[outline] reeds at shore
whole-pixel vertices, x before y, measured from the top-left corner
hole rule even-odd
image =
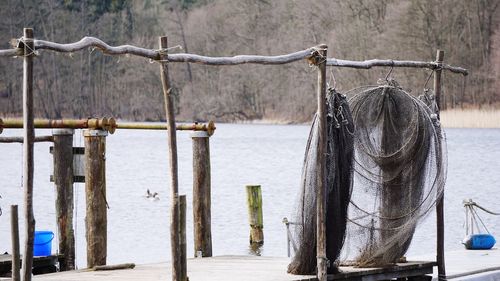
[[[500,128],[500,109],[449,109],[441,112],[440,116],[443,127],[448,128]]]

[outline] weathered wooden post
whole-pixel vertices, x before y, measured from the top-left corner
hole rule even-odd
[[[209,135],[206,131],[196,131],[191,134],[193,145],[193,190],[194,244],[194,257],[212,257],[211,218],[211,168],[210,164]]]
[[[73,223],[73,212],[74,208],[73,191],[73,139],[74,129],[57,129],[52,132],[54,145],[52,150],[53,156],[54,169],[53,173],[54,177],[54,183],[56,187],[56,214],[58,229],[59,252],[64,256],[64,262],[60,264],[60,270],[63,271],[75,269],[75,245]]]
[[[326,158],[325,156],[327,149],[326,103],[326,71],[327,45],[320,45],[318,48],[318,54],[316,59],[316,63],[318,67],[317,96],[317,101],[318,125],[319,139],[317,153],[317,187],[317,215],[316,219],[317,223],[316,247],[317,251],[317,277],[319,281],[327,281],[327,265],[328,263],[326,255]]]
[[[250,233],[250,244],[255,244],[262,245],[264,242],[263,225],[262,194],[260,185],[246,185],[247,201],[249,217]]]
[[[86,165],[85,170],[86,211],[86,217],[85,221],[86,225],[87,255],[87,267],[90,268],[100,265],[105,265],[107,256],[107,211],[106,188],[105,165],[105,142],[108,131],[100,130],[84,130],[85,148],[85,161]]]
[[[437,228],[437,255],[436,259],[438,267],[438,280],[446,280],[445,260],[444,247],[444,190],[442,195],[438,200],[436,204]],[[441,68],[436,68],[434,76],[434,91],[438,110],[437,114],[439,119],[440,114],[439,113],[441,106],[440,102],[441,100],[441,76],[442,72]],[[440,50],[437,50],[436,58],[436,62],[440,65],[442,65],[444,58],[444,51]]]
[[[33,255],[33,251],[35,224],[35,220],[33,212],[33,182],[34,160],[33,148],[34,144],[34,126],[33,103],[33,59],[35,52],[33,34],[33,29],[29,28],[24,28],[23,38],[21,40],[24,49],[23,72],[23,135],[24,139],[23,144],[23,173],[24,201],[25,207],[24,211],[25,225],[25,237],[24,252],[22,262],[22,281],[31,281],[32,277]]]
[[[177,151],[175,118],[173,104],[173,99],[171,92],[170,82],[167,62],[168,58],[167,50],[168,46],[168,40],[166,36],[159,37],[159,43],[160,53],[159,57],[160,69],[160,73],[164,98],[166,113],[169,154],[171,198],[171,219],[170,224],[171,246],[172,268],[172,281],[179,281],[181,276],[180,249],[179,231],[180,227],[179,220],[179,203],[176,199],[178,195],[178,174]]]
[[[12,281],[20,281],[20,248],[19,238],[18,215],[18,205],[11,205],[11,228],[12,250]]]
[[[180,227],[179,231],[180,243],[180,254],[181,252],[180,261],[181,267],[180,276],[180,280],[184,281],[188,281],[187,272],[187,253],[186,230],[186,195],[180,195],[178,199],[179,201],[179,207],[180,215],[179,219]]]

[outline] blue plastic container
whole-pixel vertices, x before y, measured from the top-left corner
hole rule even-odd
[[[477,250],[483,250],[490,249],[495,245],[496,241],[494,237],[490,234],[475,234],[467,236],[464,240],[463,243],[465,245],[466,249]]]
[[[35,231],[34,240],[33,256],[49,256],[51,255],[51,251],[52,241],[54,237],[54,233],[51,231]]]

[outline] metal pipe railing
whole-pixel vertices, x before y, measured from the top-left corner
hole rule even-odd
[[[45,128],[49,129],[56,128],[79,129],[96,129],[105,130],[110,133],[114,133],[115,129],[113,127],[116,121],[112,118],[90,118],[86,119],[34,119],[34,128]],[[0,124],[0,128],[23,128],[23,119],[17,118],[11,118],[3,120]]]
[[[167,123],[161,122],[150,123],[132,122],[118,122],[113,118],[90,118],[86,119],[34,119],[34,128],[44,128],[51,129],[56,128],[79,129],[98,129],[108,131],[111,135],[118,129],[131,129],[154,130],[167,130]],[[192,124],[180,124],[176,125],[176,130],[205,131],[211,136],[216,129],[214,121],[210,121],[205,124],[196,122]],[[18,118],[10,118],[4,120],[0,119],[0,134],[4,128],[23,128],[23,120]]]
[[[167,123],[159,122],[152,123],[130,122],[116,122],[116,129],[136,129],[159,130],[167,130]],[[210,121],[206,124],[198,123],[196,122],[192,124],[177,124],[175,129],[181,131],[185,130],[196,131],[205,131],[211,136],[214,132],[216,128],[214,121]]]

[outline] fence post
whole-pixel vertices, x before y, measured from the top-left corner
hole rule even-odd
[[[85,170],[86,209],[86,220],[87,260],[87,267],[91,268],[98,265],[105,265],[107,256],[107,211],[106,188],[105,165],[105,142],[108,131],[100,130],[84,130],[85,148],[85,161],[86,165]]]
[[[166,36],[159,37],[159,46],[161,51],[160,56],[160,73],[165,104],[168,134],[168,142],[170,170],[171,206],[170,237],[171,246],[172,268],[172,281],[179,281],[181,268],[181,264],[179,260],[181,249],[180,251],[179,228],[179,203],[176,199],[178,196],[178,168],[177,149],[176,132],[175,117],[173,105],[172,89],[170,83],[168,65],[166,62],[168,58],[167,52],[168,48],[168,39]]]
[[[53,136],[54,146],[52,151],[53,155],[54,171],[53,170],[54,179],[54,183],[56,187],[56,214],[58,229],[59,251],[64,257],[63,261],[60,265],[60,271],[73,270],[75,267],[75,245],[73,225],[73,212],[74,208],[73,191],[73,139],[74,129],[58,129],[53,131]]]
[[[23,146],[23,156],[24,154],[23,165],[24,207],[25,233],[25,237],[24,252],[22,262],[22,281],[32,281],[33,254],[35,222],[33,210],[33,188],[34,156],[33,150],[34,142],[34,126],[33,103],[33,65],[34,49],[33,28],[24,28],[23,38],[21,39],[24,48],[23,71],[23,135],[24,139]]]
[[[186,195],[180,195],[178,199],[179,201],[179,222],[180,226],[179,230],[180,248],[180,263],[181,267],[179,279],[182,281],[188,281],[187,272],[187,254],[186,231]]]
[[[318,109],[317,109],[319,125],[319,140],[317,152],[317,189],[316,194],[317,200],[316,205],[317,209],[316,216],[316,227],[317,273],[318,281],[327,281],[327,269],[328,263],[326,255],[326,157],[327,146],[326,103],[326,69],[327,47],[326,45],[319,45],[317,64],[318,68],[317,97]]]
[[[250,233],[250,244],[257,244],[261,245],[264,243],[263,224],[262,198],[261,186],[259,185],[246,185],[247,198],[247,202],[249,215]]]
[[[437,227],[437,255],[436,259],[438,267],[438,280],[446,280],[445,260],[444,249],[444,191],[442,196],[437,199],[436,205]],[[436,69],[434,76],[434,91],[438,108],[438,119],[440,115],[439,113],[441,106],[441,79],[442,69]],[[437,50],[436,61],[439,65],[443,63],[444,55],[444,51],[440,50]]]
[[[212,257],[211,217],[211,170],[210,163],[209,134],[204,131],[197,131],[190,134],[193,142],[193,190],[194,244],[194,257]]]
[[[11,228],[12,250],[12,281],[20,281],[20,248],[19,238],[18,215],[18,205],[11,205]]]

